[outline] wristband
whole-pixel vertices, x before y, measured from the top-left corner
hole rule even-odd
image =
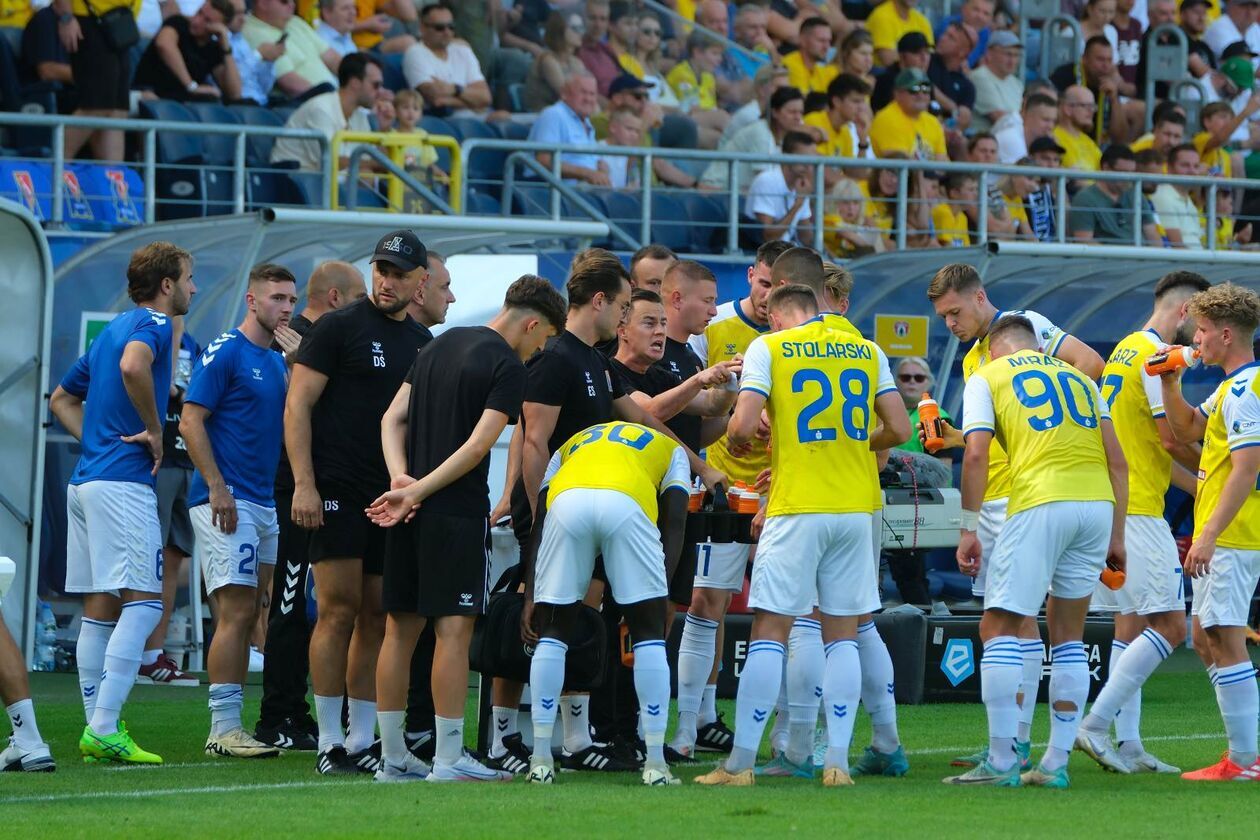
[[[195,80],[191,80],[186,86],[186,90],[191,93],[196,91],[199,86]]]
[[[737,375],[733,373],[729,373],[727,381],[724,386],[725,390],[732,392],[737,392],[739,389],[739,380]]]
[[[960,513],[960,528],[961,530],[974,532],[978,530],[979,517],[980,515],[978,511],[972,511],[964,509]]]
[[[71,13],[67,13],[59,15],[58,19],[58,23],[62,25],[67,24],[75,19],[74,15]]]

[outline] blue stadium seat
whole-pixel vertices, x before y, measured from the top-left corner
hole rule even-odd
[[[610,191],[603,193],[603,201],[608,218],[623,228],[633,236],[637,236],[639,232],[639,225],[642,214],[642,205],[639,193],[624,191]]]
[[[230,135],[206,134],[203,140],[203,158],[206,168],[202,171],[207,215],[228,214],[232,212],[232,168],[234,163],[236,138]],[[218,103],[189,103],[188,108],[202,123],[217,125],[241,125],[241,120],[234,111]],[[245,155],[248,161],[248,141]]]
[[[539,217],[550,217],[551,199],[551,191],[548,187],[528,184],[518,184],[514,190],[510,211],[512,215],[517,215]],[[505,206],[503,210],[509,210]]]
[[[527,140],[530,130],[530,126],[517,122],[508,120],[494,123],[493,126],[498,132],[503,139],[516,140]]]
[[[453,137],[458,141],[461,137],[456,127],[449,122],[441,118],[426,115],[422,117],[418,127],[428,133]],[[436,164],[449,174],[451,165],[451,158],[449,150],[444,148],[435,148],[438,158]]]
[[[660,192],[653,192],[651,197],[652,205],[651,229],[653,242],[662,244],[676,252],[685,252],[691,250],[691,234],[686,204],[677,195]]]
[[[378,54],[373,53],[382,63],[383,86],[387,89],[393,91],[400,91],[408,88],[403,68],[404,53]]]
[[[282,171],[253,170],[248,173],[247,184],[247,209],[253,210],[268,206],[283,205],[305,206],[307,202],[306,196],[295,180],[290,177],[293,173]]]
[[[303,202],[306,206],[318,208],[325,206],[327,199],[327,191],[322,173],[295,171],[285,173],[297,187],[303,196]]]
[[[51,219],[52,205],[51,165],[47,162],[7,158],[0,158],[0,197],[6,198],[24,206],[40,221]]]
[[[244,125],[279,127],[283,127],[285,120],[274,111],[255,106],[232,105],[230,109]],[[247,140],[247,166],[269,166],[274,137],[263,137],[253,136]]]
[[[201,168],[204,163],[204,143],[201,134],[169,131],[160,131],[157,135],[158,168],[155,189],[159,202],[155,216],[162,220],[200,217],[205,215],[203,174]],[[173,122],[195,123],[200,122],[189,108],[178,102],[163,100],[141,100],[139,110],[142,118]]]
[[[487,193],[477,190],[468,192],[467,205],[464,209],[464,214],[475,215],[501,215],[501,206],[499,200],[495,197]]]
[[[446,121],[455,131],[457,136],[461,141],[474,138],[499,139],[500,135],[494,128],[483,120],[468,118],[452,118]]]
[[[677,196],[684,204],[686,215],[690,222],[689,233],[689,250],[698,253],[713,253],[721,250],[725,243],[725,228],[728,206],[725,196],[719,197],[696,192],[687,192]]]

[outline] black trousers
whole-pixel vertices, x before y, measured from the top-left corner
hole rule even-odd
[[[272,592],[265,649],[260,725],[270,727],[278,726],[287,718],[301,719],[311,714],[306,698],[308,689],[310,626],[307,615],[306,592],[309,569],[309,532],[292,523],[291,516],[292,491],[286,493],[276,492],[276,502],[279,530],[277,562],[274,568]]]
[[[595,731],[595,740],[602,742],[634,739],[637,735],[639,704],[634,684],[633,669],[623,665],[621,659],[620,626],[622,615],[621,608],[606,593],[601,614],[605,621],[608,650],[605,665],[604,679],[600,687],[591,692],[589,712],[592,727]]]
[[[889,569],[902,601],[909,604],[924,606],[932,604],[928,588],[925,567],[925,552],[917,550],[891,550],[885,552],[889,565]]]

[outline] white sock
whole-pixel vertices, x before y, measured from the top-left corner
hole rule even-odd
[[[1216,694],[1225,727],[1229,745],[1230,760],[1245,770],[1257,762],[1257,719],[1260,714],[1260,692],[1256,680],[1256,670],[1248,660],[1238,664],[1219,668],[1217,672]]]
[[[1018,729],[1020,708],[1016,697],[1021,685],[1024,662],[1019,638],[1012,636],[1000,636],[992,639],[984,645],[981,663],[981,693],[987,716],[990,742],[988,762],[997,770],[1008,770],[1017,760],[1014,745]]]
[[[838,768],[848,773],[848,753],[861,692],[861,663],[856,639],[835,640],[826,646],[826,659],[823,686],[827,712],[828,748],[825,760],[826,768]]]
[[[155,664],[163,651],[160,648],[155,650],[145,650],[143,653],[141,663],[142,667],[148,667]]]
[[[694,616],[687,613],[678,649],[677,672],[677,697],[678,719],[675,735],[675,745],[689,747],[695,744],[701,701],[712,667],[714,657],[718,622]]]
[[[530,671],[531,717],[533,728],[533,758],[550,766],[553,762],[551,747],[554,725],[563,687],[567,645],[553,638],[540,638],[532,658]]]
[[[375,740],[376,704],[375,700],[363,700],[349,697],[347,701],[348,711],[348,724],[345,742],[346,751],[352,754],[370,748]]]
[[[116,622],[105,622],[83,617],[76,647],[76,656],[78,675],[85,715],[85,723],[90,724],[94,711],[103,674],[105,653],[111,635],[116,625]]]
[[[781,643],[764,639],[751,642],[739,680],[736,702],[736,725],[732,753],[726,764],[726,770],[736,773],[752,768],[761,742],[767,720],[778,694],[782,676],[785,648]]]
[[[43,741],[38,728],[34,707],[31,699],[27,698],[16,702],[6,707],[11,724],[14,741],[20,748],[30,750],[42,745]]]
[[[378,710],[376,714],[381,740],[382,762],[398,767],[404,764],[408,750],[406,746],[405,735],[405,711],[382,711]]]
[[[228,684],[216,683],[209,686],[209,707],[211,714],[211,735],[217,737],[242,727],[243,690],[241,684]]]
[[[769,740],[772,753],[781,753],[786,751],[789,739],[789,710],[787,684],[788,678],[787,657],[785,657],[779,692],[775,705],[774,720],[770,731]]]
[[[435,762],[441,762],[448,765],[458,761],[464,750],[464,718],[448,718],[435,715],[436,746],[435,751]]]
[[[589,694],[572,694],[562,698],[561,704],[566,709],[563,726],[564,738],[564,748],[573,753],[579,752],[591,746],[593,742],[590,734],[589,713]]]
[[[872,724],[872,748],[881,753],[894,752],[900,745],[897,723],[894,672],[892,661],[886,645],[872,620],[859,625],[857,638],[862,680],[861,701],[867,712]]]
[[[341,724],[343,700],[342,696],[323,696],[316,694],[314,696],[319,734],[318,743],[318,751],[322,753],[331,748],[339,746],[345,748],[345,737]]]
[[[111,634],[105,651],[104,666],[96,706],[93,713],[91,728],[97,735],[107,735],[117,732],[120,713],[135,682],[146,640],[161,619],[163,606],[160,600],[144,600],[124,603],[118,623]]]
[[[1095,700],[1083,726],[1092,732],[1106,732],[1107,727],[1114,721],[1118,740],[1125,742],[1138,738],[1138,725],[1140,721],[1140,688],[1154,671],[1172,652],[1172,646],[1154,629],[1148,627],[1135,640],[1127,645],[1113,642],[1112,654],[1113,658],[1107,682]],[[1116,644],[1123,645],[1117,658]]]
[[[698,716],[698,722],[699,726],[703,726],[717,722],[716,701],[716,683],[712,684],[706,684],[702,693],[701,704]]]
[[[501,757],[506,751],[503,745],[503,738],[517,732],[518,725],[517,720],[519,710],[515,707],[507,707],[493,706],[492,711],[494,726],[490,755],[494,757]]]
[[[646,747],[646,764],[658,767],[665,766],[663,747],[669,707],[670,685],[670,675],[666,652],[665,642],[661,640],[639,642],[633,645],[634,657],[633,675],[635,688],[639,701],[640,713],[639,718]]]
[[[786,670],[786,696],[790,726],[787,755],[790,761],[801,765],[812,753],[812,743],[823,693],[823,679],[827,659],[823,646],[820,622],[807,618],[797,618],[789,634]]]
[[[1022,662],[1022,671],[1020,689],[1022,700],[1019,704],[1019,714],[1017,732],[1017,740],[1024,742],[1031,741],[1031,726],[1035,715],[1035,711],[1043,669],[1044,648],[1041,640],[1020,639]]]
[[[1140,683],[1115,715],[1113,722],[1117,742],[1123,754],[1139,754],[1143,752],[1140,735],[1142,689]],[[1112,663],[1118,664],[1119,658],[1130,645],[1121,642],[1117,650],[1117,643],[1113,640],[1112,651]]]
[[[1054,771],[1067,764],[1069,755],[1073,748],[1083,714],[1088,695],[1090,679],[1087,656],[1082,641],[1064,642],[1052,648],[1051,675],[1049,689],[1050,714],[1051,718],[1049,745],[1041,762],[1043,769]],[[1060,708],[1060,703],[1071,708]]]

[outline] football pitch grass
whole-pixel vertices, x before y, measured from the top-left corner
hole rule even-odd
[[[1072,790],[953,788],[941,784],[953,756],[975,750],[986,739],[983,707],[977,704],[923,705],[899,709],[900,732],[911,761],[911,774],[903,779],[859,778],[854,788],[824,789],[818,781],[760,778],[755,788],[707,789],[690,782],[717,757],[701,753],[702,765],[675,769],[684,786],[653,791],[640,786],[638,774],[562,773],[553,788],[531,787],[522,778],[504,784],[377,785],[367,776],[345,781],[316,776],[313,753],[286,754],[277,759],[254,762],[211,758],[201,751],[209,725],[205,689],[138,686],[125,712],[140,745],[165,756],[166,766],[151,768],[82,765],[76,747],[83,720],[76,679],[72,674],[34,674],[32,682],[40,727],[59,765],[56,774],[0,774],[0,835],[5,838],[116,837],[532,837],[773,836],[790,832],[805,836],[886,836],[913,833],[928,837],[1225,837],[1254,836],[1260,813],[1260,787],[1252,784],[1192,784],[1174,776],[1121,776],[1105,773],[1081,753],[1072,754]],[[1213,693],[1194,653],[1181,649],[1145,688],[1142,728],[1148,750],[1187,770],[1213,763],[1226,745]],[[1035,757],[1041,753],[1049,730],[1045,705],[1041,705],[1034,728]],[[247,688],[245,719],[255,720],[260,689],[256,683]],[[867,741],[870,729],[863,713],[854,736],[854,756]],[[733,703],[722,703],[728,723],[733,720]]]

